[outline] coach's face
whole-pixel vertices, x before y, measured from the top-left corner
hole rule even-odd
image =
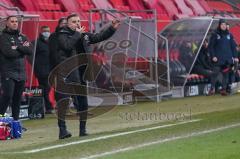
[[[6,24],[9,29],[13,30],[17,30],[18,28],[18,21],[17,17],[11,17],[7,20],[7,24]]]
[[[80,28],[81,24],[80,21],[80,17],[78,16],[74,16],[76,17],[70,17],[72,18],[68,19],[68,27],[73,30],[76,31],[77,28]]]
[[[223,31],[227,30],[227,24],[225,23],[221,23],[220,27],[222,31],[223,29]]]

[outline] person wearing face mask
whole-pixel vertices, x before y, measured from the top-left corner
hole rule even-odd
[[[81,26],[80,21],[80,17],[76,14],[72,14],[67,17],[67,27],[62,28],[59,32],[58,39],[58,54],[59,64],[64,61],[73,56],[79,54],[89,53],[89,45],[103,41],[109,38],[113,35],[120,24],[119,20],[113,20],[111,25],[103,31],[95,34],[84,32],[84,27]],[[87,111],[88,107],[87,98],[87,94],[84,96],[79,96],[78,100],[78,111],[80,112],[79,136],[87,136],[86,129]],[[83,78],[85,70],[84,66],[71,72],[71,74],[66,78],[61,76],[62,70],[58,68],[58,72],[56,76],[56,87],[63,87],[60,85],[58,85],[58,79],[60,82],[62,77],[65,82],[74,83],[72,82],[80,83],[84,86],[86,84]],[[67,138],[72,136],[70,132],[67,129],[65,120],[66,112],[68,105],[58,105],[57,103],[58,115],[59,139]],[[61,101],[64,99],[69,99],[70,95],[58,92],[55,92],[55,96],[57,101]],[[86,92],[86,89],[81,91]]]
[[[226,21],[224,19],[220,19],[219,22],[218,28],[217,29],[211,36],[209,46],[209,51],[212,58],[212,60],[215,66],[220,68],[219,69],[221,70],[223,78],[222,79],[222,87],[221,92],[220,90],[221,95],[228,95],[227,90],[227,86],[229,82],[229,73],[231,70],[231,66],[235,63],[233,62],[238,62],[236,47],[236,43],[235,43],[233,35],[228,30]]]
[[[6,20],[6,26],[1,35],[0,36],[0,62],[1,84],[2,93],[0,99],[0,115],[5,115],[7,108],[11,102],[12,111],[12,115],[14,120],[18,120],[19,118],[20,107],[21,101],[21,97],[24,90],[25,82],[26,78],[25,63],[24,59],[26,55],[31,55],[33,51],[32,45],[28,40],[26,36],[21,33],[18,28],[18,17],[14,16],[9,16]]]
[[[40,32],[40,34],[37,40],[36,52],[34,66],[34,72],[38,80],[40,86],[43,90],[44,101],[45,105],[45,112],[46,114],[50,114],[53,113],[53,109],[49,100],[49,94],[50,88],[48,84],[48,76],[50,71],[49,57],[49,52],[48,41],[50,34],[50,28],[47,26],[42,26]]]

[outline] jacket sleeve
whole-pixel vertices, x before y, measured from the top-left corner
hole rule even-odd
[[[116,29],[111,26],[109,27],[108,28],[104,30],[99,33],[95,33],[95,34],[90,33],[86,34],[89,36],[89,42],[90,44],[94,44],[105,40],[109,38],[115,33]]]
[[[233,36],[231,34],[231,44],[232,54],[234,55],[231,55],[235,58],[237,58],[237,50],[236,49],[237,45],[235,41]]]
[[[209,52],[211,56],[212,57],[216,57],[215,48],[217,40],[217,34],[215,33],[211,35],[209,44],[208,48],[209,46]]]
[[[17,48],[17,50],[21,52],[22,54],[27,55],[32,55],[33,53],[33,46],[31,42],[29,42],[27,38],[25,37],[24,36],[23,40],[24,38],[23,43],[27,41],[27,42],[31,43],[30,44],[30,46],[25,46],[19,45]]]
[[[75,47],[77,43],[81,38],[81,34],[78,32],[76,32],[72,35],[74,36],[68,37],[68,34],[60,33],[58,37],[59,45],[59,47],[63,50],[68,51],[72,51]]]
[[[201,62],[202,66],[206,69],[211,69],[211,68],[210,64],[208,60],[205,60],[209,57],[207,57],[207,53],[204,51],[208,51],[203,49],[201,53],[200,55],[199,53],[199,57],[198,57]]]
[[[51,70],[61,62],[61,58],[59,53],[58,52],[59,46],[58,39],[58,35],[55,31],[55,33],[53,33],[50,35],[48,44],[49,48],[49,56],[50,68]]]
[[[1,45],[0,50],[2,55],[7,58],[19,58],[22,54],[16,49],[12,49],[12,45],[9,39],[3,35],[1,35],[0,38],[0,47]]]

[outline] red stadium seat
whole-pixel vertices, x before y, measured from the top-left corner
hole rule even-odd
[[[240,27],[239,26],[235,26],[231,28],[230,31],[234,36],[235,39],[238,44],[240,44],[240,31],[239,33]]]
[[[21,10],[22,9],[24,11],[37,11],[38,10],[37,7],[33,4],[32,0],[19,0],[18,3],[18,4]]]
[[[60,5],[59,4],[55,4],[53,0],[35,0],[35,3],[40,11],[60,11],[61,9]]]
[[[175,3],[178,8],[181,12],[182,14],[192,16],[194,15],[193,11],[186,5],[184,0],[174,0]]]
[[[157,28],[159,33],[164,27],[165,29],[165,25],[166,27],[171,21],[169,17],[168,16],[164,16],[164,18],[162,15],[158,15],[158,19],[159,19],[157,22]]]
[[[45,11],[41,13],[43,14],[42,15],[47,19],[54,19],[53,12],[51,11]]]
[[[64,11],[71,13],[80,13],[81,11],[81,9],[78,4],[77,0],[66,0],[68,1],[64,0],[56,0],[54,1],[58,2],[58,4],[62,5],[64,7]]]
[[[226,3],[219,1],[209,1],[207,2],[209,6],[213,9],[220,11],[222,11],[233,12],[233,8],[229,5]]]
[[[125,5],[123,1],[121,0],[109,0],[109,1],[115,9],[122,10],[129,10],[129,6]]]
[[[127,61],[127,66],[133,68],[137,67],[136,68],[137,70],[144,73],[144,72],[148,72],[149,68],[149,63],[147,59],[138,57],[137,58],[131,57],[132,58],[128,58]]]
[[[189,16],[179,13],[178,9],[174,3],[172,2],[174,1],[159,0],[159,3],[164,7],[167,12],[170,18],[171,17],[173,19],[179,19],[184,17],[188,17]]]
[[[178,10],[175,4],[171,1],[159,0],[159,2],[165,9],[170,17],[173,17],[171,16],[175,15],[179,14]]]
[[[122,1],[124,0],[110,0],[110,2],[111,2],[113,6],[128,6]]]
[[[137,11],[141,10],[145,10],[150,8],[146,8],[146,7],[142,1],[136,0],[126,0],[127,3],[131,10],[139,10]],[[143,12],[141,13],[137,13],[136,16],[140,16],[144,18],[148,18],[149,16],[147,13]]]
[[[92,9],[96,8],[93,3],[89,0],[77,0],[80,7],[82,11],[87,12]]]
[[[93,4],[97,7],[95,8],[102,9],[107,9],[105,10],[110,9],[114,9],[112,5],[107,1],[109,0],[100,0],[102,1],[96,0],[92,0]],[[110,20],[114,19],[114,17],[108,14],[107,15],[107,19]]]
[[[2,3],[8,6],[13,7],[14,6],[11,0],[1,0],[0,3]]]
[[[96,0],[92,0],[93,4],[97,7],[95,8],[102,9],[113,9],[113,6],[106,0],[100,0],[102,1]]]
[[[205,15],[206,13],[206,12],[202,6],[201,6],[197,0],[185,0],[186,4],[194,11],[195,15]]]
[[[204,0],[198,0],[198,1],[204,9],[206,12],[212,12],[212,10],[209,6],[207,2]]]
[[[130,7],[126,4],[128,3],[124,3],[126,2],[122,0],[108,0],[113,7],[114,9],[122,11],[130,11]],[[125,13],[129,16],[134,16],[137,14],[133,13]],[[123,15],[119,15],[120,17]]]
[[[167,57],[167,53],[165,49],[159,49],[158,52],[158,56],[161,61],[166,61]]]
[[[170,20],[169,15],[168,17],[167,12],[163,6],[158,3],[158,0],[148,1],[149,0],[144,0],[144,2],[148,7],[150,9],[155,9],[157,12],[157,19],[162,20]]]
[[[89,19],[89,11],[92,9],[96,8],[94,4],[91,0],[77,0],[79,6],[81,11],[80,15],[82,19],[87,20]],[[98,13],[94,13],[92,16],[94,22],[95,21],[100,19],[100,15]]]

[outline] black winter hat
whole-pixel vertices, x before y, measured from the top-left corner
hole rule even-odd
[[[220,19],[219,22],[219,27],[222,23],[226,23],[227,24],[226,20],[224,19]]]

